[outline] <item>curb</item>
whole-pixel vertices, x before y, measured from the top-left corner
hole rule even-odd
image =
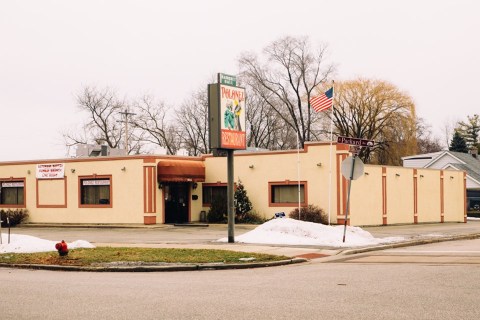
[[[340,252],[335,256],[345,255],[349,255],[374,251],[397,248],[427,244],[443,242],[449,241],[464,240],[468,240],[480,238],[480,233],[471,233],[473,234],[457,235],[440,237],[436,238],[422,239],[413,240],[402,242],[382,245],[371,247],[362,248],[354,249],[348,249]]]
[[[234,264],[180,264],[156,266],[138,266],[104,267],[100,266],[96,267],[86,266],[70,266],[50,265],[28,264],[10,264],[0,263],[0,267],[26,269],[57,271],[108,272],[163,272],[186,271],[220,270],[258,268],[278,266],[307,262],[307,259],[299,258],[293,258],[291,259],[278,261],[250,263]]]

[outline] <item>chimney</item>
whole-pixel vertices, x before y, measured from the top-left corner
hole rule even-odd
[[[476,158],[477,160],[478,155],[478,151],[477,147],[473,146],[475,147],[472,147],[470,148],[468,153],[472,155],[472,157]]]
[[[107,154],[108,146],[106,145],[101,145],[101,156],[107,156]]]

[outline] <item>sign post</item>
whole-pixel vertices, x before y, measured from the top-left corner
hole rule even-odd
[[[242,150],[246,149],[246,144],[245,89],[241,87],[236,87],[236,77],[234,76],[218,73],[217,84],[208,84],[209,124],[209,142],[214,156],[221,156],[226,154],[227,158],[227,189],[228,243],[234,243],[234,224],[235,218],[234,195],[234,150]]]
[[[361,147],[373,147],[375,143],[373,140],[369,140],[357,138],[343,137],[339,136],[336,142],[340,143],[352,145],[356,147],[353,156],[348,157],[342,161],[341,168],[342,175],[349,180],[347,196],[347,200],[345,212],[344,227],[343,239],[343,243],[345,242],[347,222],[348,218],[348,214],[350,206],[350,196],[352,181],[357,179],[364,174],[364,165],[361,159],[357,157]]]
[[[363,163],[361,159],[357,159],[357,154],[353,154],[355,156],[346,158],[342,163],[342,173],[345,178],[349,180],[347,196],[347,200],[345,212],[344,229],[343,238],[343,242],[345,242],[346,230],[347,225],[348,215],[350,204],[350,196],[352,181],[358,179],[362,174],[363,176],[364,168]]]

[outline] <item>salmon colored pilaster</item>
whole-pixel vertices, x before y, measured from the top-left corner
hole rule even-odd
[[[467,223],[467,202],[466,185],[467,180],[466,173],[467,172],[464,172],[464,223]]]
[[[382,167],[382,209],[383,207],[382,213],[382,217],[383,225],[387,225],[387,182],[386,167]]]
[[[444,221],[444,172],[442,169],[440,172],[440,197],[441,219],[440,218],[442,224]]]
[[[414,199],[414,224],[417,224],[418,222],[418,182],[417,177],[418,179],[417,169],[414,169],[413,172],[413,181]]]

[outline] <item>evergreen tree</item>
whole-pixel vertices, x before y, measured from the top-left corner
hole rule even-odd
[[[451,151],[466,153],[468,153],[468,150],[466,142],[462,135],[456,130],[453,136],[449,149]]]
[[[240,222],[244,221],[247,214],[251,211],[253,207],[252,204],[247,195],[247,193],[241,181],[239,180],[234,194],[234,198],[236,217],[236,221]]]
[[[462,121],[458,123],[458,130],[464,138],[468,148],[478,147],[480,128],[480,115],[476,114],[472,116],[467,116],[468,121],[466,122]]]

